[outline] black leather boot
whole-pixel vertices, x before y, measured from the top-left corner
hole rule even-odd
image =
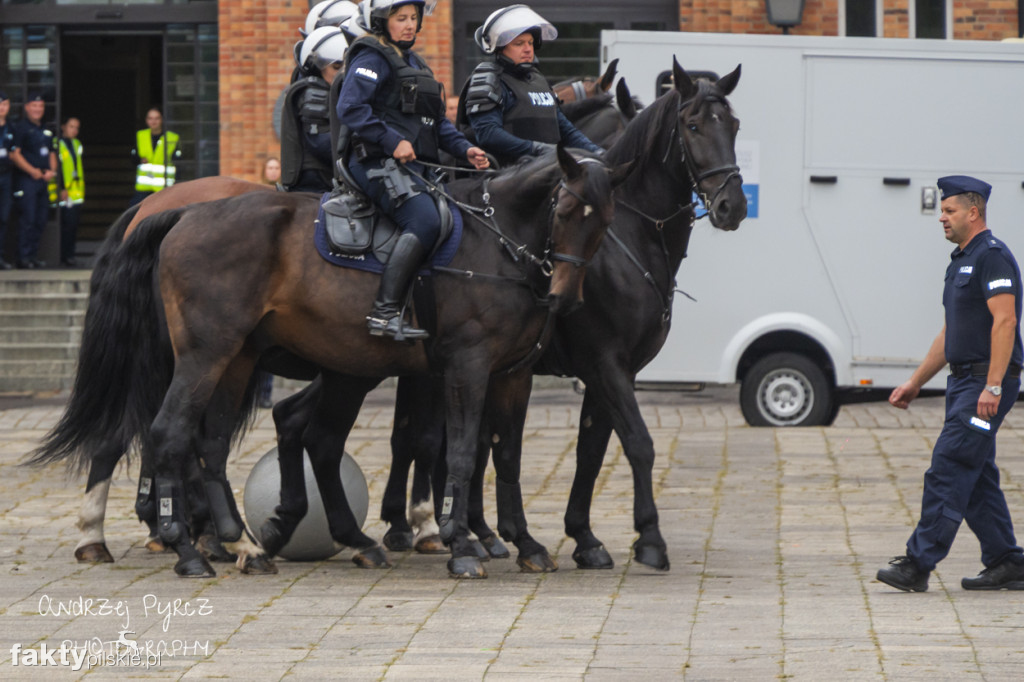
[[[427,250],[414,234],[403,234],[398,239],[383,272],[377,297],[371,312],[367,317],[368,327],[372,336],[388,335],[400,341],[414,341],[429,337],[428,332],[405,324],[402,318],[402,307],[411,281],[417,270],[422,265]]]

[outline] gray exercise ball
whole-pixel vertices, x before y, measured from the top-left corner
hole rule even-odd
[[[311,561],[328,559],[338,553],[343,547],[335,543],[331,537],[324,507],[315,479],[308,454],[304,450],[303,459],[308,505],[307,514],[298,525],[292,537],[278,554],[285,559],[296,561]],[[280,501],[280,473],[278,461],[278,449],[275,447],[266,453],[253,468],[246,482],[244,493],[244,509],[248,526],[257,534],[264,523],[272,516]],[[367,482],[360,467],[346,451],[341,459],[340,466],[342,484],[351,509],[361,528],[367,517],[369,503]]]

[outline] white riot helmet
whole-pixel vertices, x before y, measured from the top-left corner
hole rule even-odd
[[[308,73],[322,72],[324,68],[332,64],[343,62],[348,46],[348,42],[340,29],[336,27],[331,26],[318,28],[311,32],[302,43],[298,59],[300,67]]]
[[[318,28],[328,26],[340,27],[344,21],[359,13],[359,8],[357,4],[348,0],[324,0],[314,6],[307,15],[304,28],[300,33],[305,37]]]
[[[345,20],[340,26],[341,30],[352,40],[363,36],[368,35],[368,31],[363,27],[361,14],[357,14]]]
[[[557,38],[558,33],[554,26],[526,5],[518,4],[494,11],[475,33],[474,38],[478,46],[487,54],[492,54],[504,47],[518,36],[526,32],[531,32],[534,37],[534,47],[539,50],[543,42]]]
[[[431,14],[438,0],[363,0],[360,6],[362,11],[361,22],[361,27],[367,31],[379,35],[385,35],[387,31],[387,19],[391,12],[404,5],[416,5],[419,11],[419,22],[417,30],[421,29],[423,14]]]

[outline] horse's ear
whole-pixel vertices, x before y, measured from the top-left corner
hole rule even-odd
[[[733,91],[737,84],[740,77],[741,69],[741,64],[739,64],[734,71],[721,78],[717,82],[717,86],[726,97]]]
[[[570,180],[577,180],[582,174],[582,169],[580,165],[572,155],[567,150],[560,141],[556,148],[559,165],[565,177]]]
[[[617,73],[618,58],[611,60],[605,72],[602,76],[599,82],[599,86],[603,92],[608,92]]]
[[[682,95],[684,101],[689,99],[695,95],[696,88],[691,78],[679,64],[674,55],[673,60],[673,76],[675,89]]]
[[[627,179],[634,169],[636,165],[636,159],[623,163],[608,171],[610,183],[613,189],[619,186]]]
[[[637,114],[636,106],[629,89],[624,78],[621,78],[616,87],[616,101],[619,109],[628,120],[632,120]]]

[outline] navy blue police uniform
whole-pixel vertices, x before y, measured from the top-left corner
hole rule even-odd
[[[13,164],[10,157],[14,144],[14,136],[13,125],[5,119],[4,123],[0,125],[0,269],[7,269],[11,267],[3,258],[3,254],[13,195],[12,179],[13,173]],[[5,93],[0,92],[0,102],[8,99]]]
[[[986,230],[953,251],[946,273],[943,300],[945,311],[945,356],[951,372],[947,380],[945,424],[934,448],[930,467],[925,474],[921,518],[907,544],[908,555],[921,571],[931,571],[947,554],[963,519],[980,541],[983,565],[990,568],[1008,560],[1016,564],[1024,563],[1024,550],[1017,545],[1007,504],[999,483],[999,472],[995,463],[996,433],[1017,398],[1020,388],[1020,369],[1024,358],[1019,323],[1022,306],[1021,270],[1007,246]],[[986,420],[977,415],[978,398],[985,389],[990,354],[993,319],[986,302],[990,297],[1008,293],[1014,296],[1017,325],[1009,366],[1002,381],[1001,397],[996,416]],[[955,176],[938,181],[944,197],[975,190],[970,178]],[[982,184],[980,193],[987,196],[988,186]]]
[[[345,77],[337,106],[338,120],[353,132],[348,167],[359,187],[406,232],[414,234],[426,249],[432,248],[440,233],[441,220],[433,198],[427,193],[425,185],[416,177],[410,179],[420,193],[397,199],[389,196],[383,177],[368,178],[368,172],[380,168],[404,138],[412,144],[418,160],[437,163],[441,149],[458,158],[465,158],[471,144],[444,115],[444,94],[429,68],[413,51],[407,50],[400,55],[371,36],[364,36],[353,43],[347,51]],[[426,177],[427,169],[415,160],[405,166],[416,174]]]
[[[22,265],[37,263],[36,258],[41,238],[48,219],[50,207],[48,185],[45,179],[34,179],[23,172],[17,172],[15,182],[15,192],[20,213],[20,232],[18,262]],[[28,164],[44,172],[51,169],[50,162],[53,146],[53,133],[43,127],[42,123],[36,124],[26,118],[18,122],[15,128],[13,144]]]
[[[558,106],[558,101],[545,78],[532,63],[518,65],[499,54],[495,59],[483,62],[476,67],[463,93],[460,110],[464,112],[477,143],[498,159],[499,163],[506,165],[526,156],[537,155],[547,146],[562,141],[565,146],[580,148],[597,153],[603,152],[602,148],[592,142],[569,121]]]

